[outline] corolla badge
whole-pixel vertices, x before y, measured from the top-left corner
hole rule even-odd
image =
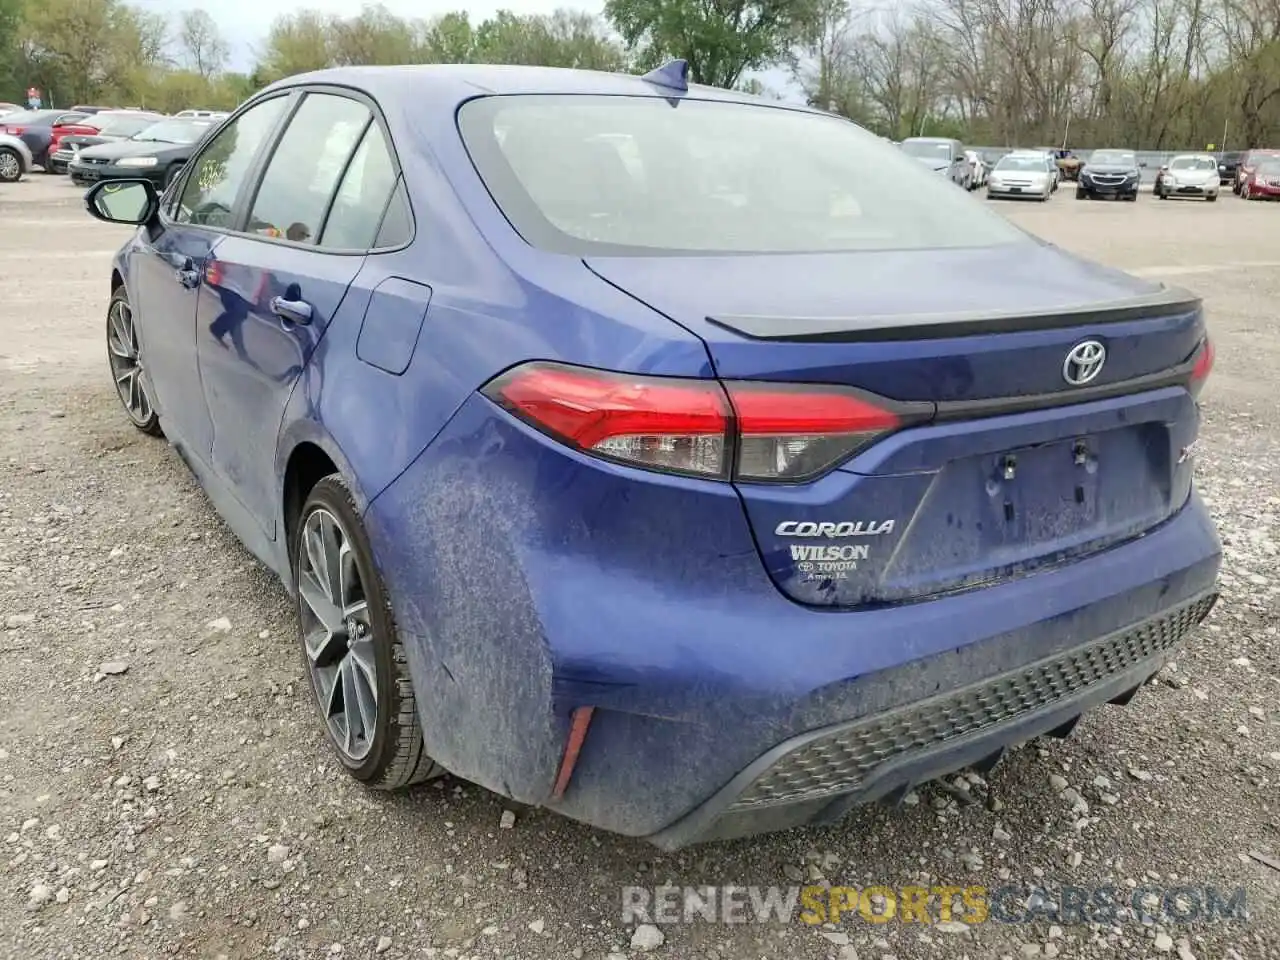
[[[1105,363],[1107,354],[1106,347],[1098,340],[1086,340],[1076,345],[1068,352],[1063,365],[1063,376],[1065,381],[1072,386],[1082,386],[1094,380],[1100,373]]]

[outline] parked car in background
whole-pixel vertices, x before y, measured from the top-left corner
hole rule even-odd
[[[90,115],[99,113],[105,111],[117,109],[112,107],[102,106],[82,105],[78,105],[68,108],[72,111]]]
[[[1211,154],[1203,153],[1177,155],[1159,169],[1153,188],[1154,195],[1161,200],[1176,196],[1191,197],[1201,197],[1210,202],[1216,201],[1220,187],[1218,160]]]
[[[644,77],[512,66],[368,67],[321,70],[268,86],[219,127],[163,197],[148,179],[98,183],[84,200],[96,217],[137,226],[108,267],[110,294],[100,328],[122,412],[137,429],[168,438],[236,535],[284,584],[297,615],[296,641],[333,763],[370,788],[399,789],[449,770],[505,796],[667,849],[824,821],[970,767],[987,771],[1016,743],[1070,732],[1085,712],[1136,698],[1215,604],[1222,545],[1194,482],[1198,400],[1213,362],[1202,303],[1191,293],[1100,266],[1034,237],[854,124],[821,112],[685,83],[680,61]],[[675,175],[708,154],[719,192]],[[618,146],[630,141],[644,176],[635,177]]]
[[[1234,184],[1243,154],[1241,151],[1221,152],[1218,159],[1218,165],[1220,180],[1220,185]]]
[[[1255,164],[1241,186],[1240,195],[1245,200],[1280,200],[1280,157],[1261,157]]]
[[[0,182],[15,182],[32,169],[33,161],[30,151],[25,142],[18,136],[0,133]]]
[[[191,156],[196,144],[216,126],[216,122],[205,119],[183,119],[171,118],[153,124],[127,139],[85,148],[69,163],[68,172],[73,182],[79,185],[88,185],[104,179],[143,178],[163,189],[174,179]]]
[[[1088,160],[1081,168],[1075,194],[1076,200],[1111,198],[1136,202],[1140,186],[1141,173],[1135,151],[1123,149],[1101,149],[1093,151]]]
[[[1240,196],[1242,186],[1245,180],[1249,178],[1260,161],[1265,158],[1280,158],[1280,150],[1274,149],[1252,149],[1244,153],[1241,158],[1236,177],[1233,192]]]
[[[56,173],[66,173],[70,162],[82,148],[129,138],[164,119],[164,115],[131,111],[105,111],[78,122],[78,127],[89,132],[66,133],[56,138],[51,146],[46,171]]]
[[[971,173],[963,145],[960,141],[949,138],[925,137],[911,137],[903,140],[900,145],[901,150],[933,170],[951,179],[957,185],[969,190]]]
[[[25,109],[27,109],[18,104],[7,102],[0,102],[0,118],[11,113],[19,112]]]
[[[175,119],[223,119],[228,116],[227,112],[198,109],[186,109],[174,114]]]
[[[1033,199],[1043,202],[1048,200],[1053,191],[1054,173],[1051,163],[1041,150],[1015,151],[1002,157],[995,165],[988,176],[986,187],[988,199]]]
[[[37,111],[24,111],[8,115],[0,119],[0,132],[18,136],[23,140],[32,155],[34,164],[43,167],[46,162],[54,127],[61,124],[68,124],[88,116],[88,114],[63,110],[39,110]]]
[[[66,123],[58,123],[52,128],[50,144],[47,149],[48,161],[43,165],[46,173],[66,173],[66,160],[59,160],[58,156],[62,141],[69,136],[93,136],[114,121],[121,119],[141,118],[141,122],[134,125],[128,136],[163,118],[160,114],[142,112],[127,110],[104,110]]]
[[[986,185],[989,169],[985,160],[979,152],[974,150],[965,150],[965,156],[970,168],[970,177],[969,188],[974,191]]]

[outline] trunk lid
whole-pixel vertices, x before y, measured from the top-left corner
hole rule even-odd
[[[1037,241],[1010,247],[972,250],[738,257],[595,258],[586,263],[599,276],[703,338],[719,378],[845,385],[896,401],[932,403],[932,417],[881,439],[815,481],[796,484],[736,483],[764,563],[779,590],[802,603],[844,607],[915,600],[1012,577],[1100,550],[1159,524],[1184,504],[1192,482],[1189,455],[1198,425],[1197,407],[1184,384],[1205,327],[1196,298],[1074,257]],[[1089,339],[1106,349],[1101,369],[1083,386],[1066,380],[1068,353]]]

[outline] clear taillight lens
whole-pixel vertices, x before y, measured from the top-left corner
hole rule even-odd
[[[819,475],[904,423],[902,417],[877,398],[844,388],[819,385],[791,385],[751,381],[724,382],[640,376],[539,362],[515,367],[486,386],[482,393],[540,431],[591,455],[658,471],[755,482],[801,482]]]

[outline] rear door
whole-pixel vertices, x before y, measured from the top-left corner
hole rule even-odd
[[[305,93],[262,167],[261,178],[234,233],[223,240],[205,271],[196,320],[196,338],[202,384],[213,427],[212,462],[268,536],[274,536],[276,502],[275,445],[285,406],[295,383],[361,267],[371,236],[359,250],[323,247],[318,243],[343,178],[374,119],[368,103],[350,92],[312,91]]]

